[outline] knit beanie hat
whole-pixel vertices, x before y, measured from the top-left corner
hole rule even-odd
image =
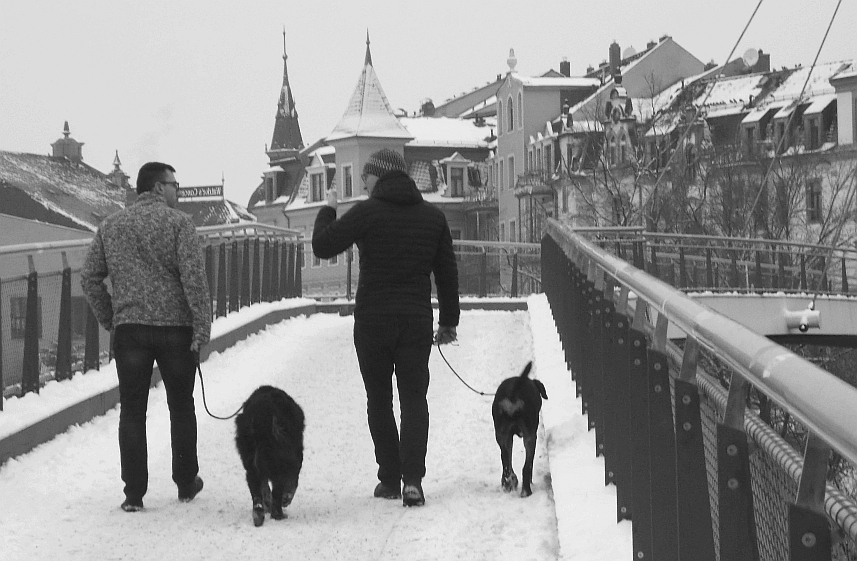
[[[362,173],[374,175],[380,178],[392,171],[399,171],[407,174],[408,170],[408,166],[402,155],[393,150],[385,148],[375,152],[369,158],[364,165]]]

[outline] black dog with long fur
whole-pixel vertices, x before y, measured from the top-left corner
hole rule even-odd
[[[253,519],[255,527],[264,524],[265,512],[269,511],[273,519],[282,519],[287,516],[283,511],[292,501],[298,485],[298,481],[303,459],[303,435],[305,424],[304,413],[298,404],[285,392],[272,386],[261,386],[253,392],[244,404],[242,413],[236,418],[236,445],[246,472],[246,478],[253,502]]]
[[[528,378],[533,362],[529,362],[519,376],[506,379],[499,385],[494,398],[492,409],[496,439],[501,451],[502,470],[501,485],[506,492],[510,492],[518,487],[518,479],[512,467],[513,436],[522,437],[526,452],[526,457],[522,473],[523,479],[521,497],[529,497],[532,493],[531,486],[540,410],[542,405],[542,398],[547,399],[545,387],[540,380],[532,380]]]

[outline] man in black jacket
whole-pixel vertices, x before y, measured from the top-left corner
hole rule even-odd
[[[337,220],[337,195],[334,189],[327,192],[327,205],[320,210],[315,221],[312,243],[314,254],[320,258],[331,258],[357,243],[360,271],[355,303],[354,343],[367,395],[368,424],[374,442],[379,482],[374,491],[375,498],[402,499],[405,506],[422,506],[425,501],[421,483],[426,471],[425,462],[429,424],[427,393],[429,382],[428,362],[433,341],[433,315],[431,299],[431,274],[435,278],[439,311],[437,342],[443,344],[456,340],[459,316],[458,275],[451,234],[444,214],[434,206],[424,201],[414,182],[407,174],[407,165],[402,155],[388,148],[373,153],[363,168],[363,179],[370,198],[357,204]],[[394,368],[401,410],[401,438],[397,429],[392,400],[392,377]]]

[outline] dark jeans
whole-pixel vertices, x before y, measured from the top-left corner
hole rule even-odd
[[[191,483],[198,473],[197,442],[197,425],[193,395],[196,369],[196,355],[190,349],[192,334],[192,327],[171,327],[131,324],[116,326],[114,337],[114,353],[119,382],[120,404],[119,439],[122,477],[126,498],[140,501],[147,491],[148,479],[146,421],[147,404],[154,363],[157,362],[166,392],[171,421],[172,477],[177,486],[185,486]]]
[[[367,396],[367,408],[369,429],[374,442],[379,481],[396,484],[401,479],[406,482],[418,482],[424,477],[429,425],[429,414],[426,396],[429,384],[428,362],[432,345],[432,319],[412,316],[391,316],[375,321],[354,321],[354,343]],[[401,439],[398,432],[393,410],[392,376],[395,370],[401,413]]]

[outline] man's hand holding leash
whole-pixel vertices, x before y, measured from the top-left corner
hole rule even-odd
[[[452,326],[439,326],[435,338],[435,343],[438,345],[442,345],[451,343],[457,340],[457,336],[456,327]]]

